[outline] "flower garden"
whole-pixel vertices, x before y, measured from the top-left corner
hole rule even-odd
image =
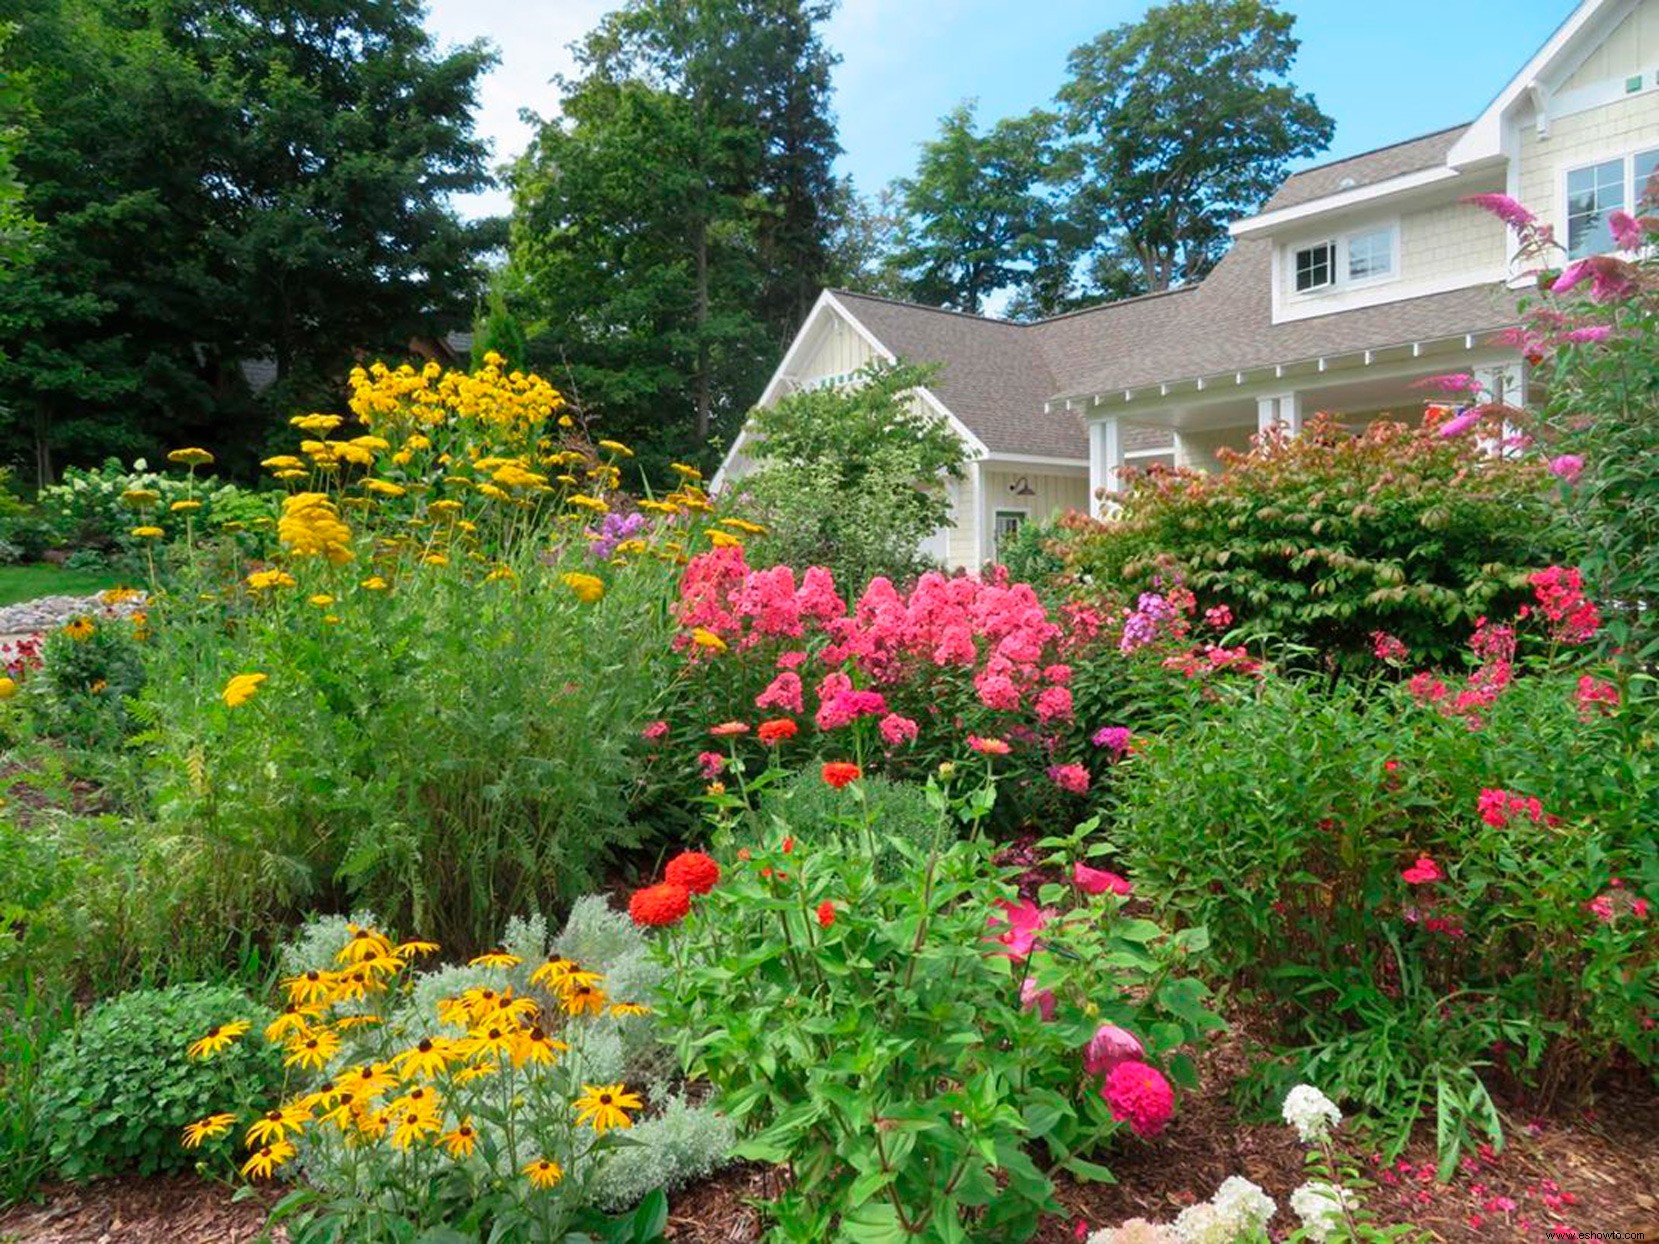
[[[1518,337],[1550,384],[1538,410],[1502,407],[1451,375],[1426,390],[1423,418],[1265,441],[1217,476],[1156,473],[1133,480],[1112,523],[1066,519],[1027,568],[853,583],[767,558],[766,531],[682,464],[664,489],[633,485],[629,447],[591,432],[550,385],[491,354],[474,373],[371,366],[352,373],[347,413],[301,413],[262,490],[225,486],[197,446],[119,487],[120,537],[142,579],[65,625],[3,652],[0,967],[0,1236],[80,1187],[190,1187],[290,1240],[1206,1241],[1562,1238],[1659,1222],[1651,1181],[1659,1039],[1659,707],[1655,490],[1659,277],[1636,257],[1547,272]]]

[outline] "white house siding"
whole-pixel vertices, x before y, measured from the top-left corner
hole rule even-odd
[[[1042,474],[1020,470],[988,469],[986,473],[987,494],[986,503],[987,510],[1024,510],[1030,521],[1041,522],[1059,513],[1076,510],[1086,513],[1088,508],[1088,482],[1086,472],[1071,474]],[[1017,496],[1015,491],[1022,479],[1035,495],[1027,497]]]
[[[1467,204],[1455,201],[1404,214],[1400,220],[1401,286],[1407,289],[1432,284],[1441,289],[1460,278],[1469,285],[1491,280],[1503,275],[1508,243],[1503,225],[1486,212]]]
[[[1555,229],[1557,237],[1565,243],[1567,232],[1565,220],[1566,174],[1568,170],[1659,146],[1659,90],[1649,89],[1569,116],[1552,116],[1542,137],[1531,115],[1523,115],[1519,129],[1519,166],[1515,184],[1517,197]],[[1652,81],[1659,65],[1649,69],[1646,80]]]
[[[1558,94],[1565,95],[1573,91],[1596,87],[1607,81],[1620,81],[1639,74],[1650,75],[1659,67],[1659,3],[1647,0],[1626,18],[1579,66],[1560,87]]]
[[[792,392],[818,384],[843,382],[878,357],[868,340],[838,315],[827,317],[827,326],[818,340],[789,371]]]
[[[952,524],[946,537],[946,565],[952,569],[977,567],[977,467],[971,463],[965,468],[965,476],[951,487],[953,497]]]
[[[1210,472],[1220,471],[1223,467],[1216,451],[1224,447],[1242,452],[1249,450],[1251,436],[1257,431],[1254,427],[1235,427],[1204,431],[1191,431],[1182,433],[1179,466]]]

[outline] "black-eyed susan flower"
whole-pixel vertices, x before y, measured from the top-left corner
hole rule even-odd
[[[390,939],[371,927],[348,923],[347,928],[348,940],[336,955],[337,963],[356,964],[371,958],[390,955],[394,949]]]
[[[433,1112],[413,1109],[408,1109],[391,1115],[393,1128],[391,1142],[394,1149],[406,1149],[417,1141],[441,1132],[441,1123]]]
[[[643,1102],[640,1097],[627,1091],[623,1083],[601,1086],[583,1085],[584,1093],[572,1103],[577,1111],[577,1123],[589,1126],[598,1134],[614,1128],[629,1129],[633,1122],[627,1111],[643,1109]]]
[[[236,1121],[236,1115],[228,1113],[212,1115],[187,1125],[183,1130],[182,1142],[186,1148],[196,1149],[205,1141],[227,1134]]]
[[[83,642],[90,638],[96,632],[96,625],[91,619],[84,617],[77,617],[64,625],[61,632],[74,642]]]
[[[420,1076],[436,1077],[444,1072],[453,1054],[454,1043],[450,1038],[436,1037],[427,1037],[394,1057],[391,1061],[405,1080]]]
[[[504,1054],[510,1056],[513,1044],[513,1031],[506,1023],[492,1022],[481,1026],[456,1043],[455,1052],[460,1056],[470,1061],[493,1059]]]
[[[550,1036],[538,1025],[533,1025],[527,1029],[521,1029],[514,1035],[510,1054],[514,1067],[521,1067],[527,1063],[550,1065],[555,1062],[560,1053],[568,1051],[569,1045]]]
[[[188,1047],[187,1056],[194,1058],[206,1058],[225,1050],[239,1038],[250,1030],[251,1022],[244,1020],[235,1020],[228,1023],[212,1027],[200,1038]]]
[[[563,1179],[563,1168],[556,1162],[544,1157],[532,1161],[523,1168],[523,1172],[534,1187],[545,1190],[554,1187]]]
[[[334,1032],[324,1029],[297,1036],[287,1045],[284,1066],[289,1067],[298,1066],[314,1070],[323,1068],[338,1052],[340,1047],[340,1039]]]
[[[573,1016],[580,1016],[584,1014],[599,1015],[607,1009],[608,999],[603,990],[588,984],[574,984],[562,993],[562,1001],[567,1012]]]
[[[398,1083],[388,1064],[370,1063],[338,1076],[338,1084],[354,1093],[359,1103],[394,1088]]]
[[[407,960],[416,955],[429,955],[435,953],[439,950],[439,944],[431,941],[417,940],[411,940],[399,944],[393,948],[393,954],[402,959]]]
[[[610,1006],[610,1014],[614,1017],[631,1017],[647,1015],[651,1013],[651,1008],[645,1005],[634,1003],[615,1003]]]
[[[475,957],[469,961],[469,966],[496,967],[501,967],[505,968],[519,965],[522,961],[519,957],[510,953],[503,948],[497,947]]]
[[[249,1126],[245,1137],[248,1147],[270,1144],[280,1141],[289,1133],[298,1133],[311,1118],[311,1112],[295,1102],[283,1105],[265,1112]]]
[[[320,1004],[303,1005],[291,1001],[265,1030],[266,1040],[275,1043],[291,1035],[308,1030],[312,1021],[320,1019],[326,1009]]]
[[[281,983],[287,991],[291,1002],[301,1006],[328,1001],[333,987],[333,973],[317,969],[309,969]]]
[[[227,683],[222,693],[222,698],[227,708],[235,709],[254,697],[262,683],[268,680],[268,675],[261,673],[246,673],[233,676]]]
[[[463,1119],[456,1128],[440,1136],[438,1144],[453,1158],[462,1158],[472,1155],[476,1146],[477,1134],[469,1119]]]
[[[254,1152],[241,1167],[241,1173],[246,1177],[262,1178],[270,1176],[275,1169],[293,1158],[296,1152],[295,1145],[285,1140],[280,1140],[263,1146]]]

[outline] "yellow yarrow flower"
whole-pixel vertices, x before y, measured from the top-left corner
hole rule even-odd
[[[321,434],[325,434],[338,428],[344,421],[340,416],[328,414],[315,413],[291,417],[289,421],[291,425],[303,431]]]
[[[222,692],[222,700],[228,708],[235,709],[253,698],[261,684],[268,680],[268,675],[261,673],[238,674],[231,678]]]
[[[0,700],[10,699],[18,693],[19,687],[17,682],[9,676],[0,676]]]
[[[363,481],[365,489],[378,495],[394,498],[405,496],[407,491],[405,487],[392,482],[379,479],[368,479]]]
[[[360,586],[368,591],[383,591],[388,589],[389,585],[387,580],[375,574],[361,581]]]
[[[703,627],[695,627],[692,632],[691,638],[693,644],[697,647],[718,653],[727,651],[728,646],[725,640],[717,634]]]
[[[742,540],[726,531],[715,528],[708,528],[705,533],[711,545],[718,548],[731,547],[742,547]]]
[[[151,525],[142,525],[130,529],[130,535],[135,539],[161,539],[165,534],[162,528]]]
[[[279,569],[274,569],[252,573],[244,580],[250,589],[257,592],[279,588],[296,586],[297,582],[293,576]]]
[[[569,572],[561,575],[561,581],[570,588],[582,603],[594,604],[603,597],[605,589],[604,581],[596,576],[580,572]]]
[[[170,512],[177,513],[184,513],[193,512],[201,509],[203,504],[200,500],[185,499],[172,502],[169,507]]]
[[[211,464],[215,461],[214,456],[204,449],[193,447],[188,447],[170,451],[167,455],[169,461],[181,465],[194,466]]]

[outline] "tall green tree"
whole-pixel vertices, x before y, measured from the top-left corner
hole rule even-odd
[[[1334,126],[1309,94],[1298,92],[1288,79],[1299,43],[1292,33],[1295,19],[1268,0],[1172,0],[1149,9],[1141,21],[1110,30],[1070,54],[1068,79],[1058,94],[1073,173],[1069,212],[1088,237],[1092,261],[1118,280],[1126,268],[1137,269],[1145,290],[1156,291],[1201,278],[1225,250],[1228,222],[1256,210],[1282,181],[1290,161],[1325,149]]]
[[[8,452],[31,457],[41,480],[50,479],[57,460],[143,452],[187,437],[251,457],[276,419],[299,404],[332,399],[355,352],[403,353],[412,337],[468,322],[478,283],[475,255],[490,235],[455,218],[447,196],[486,185],[485,150],[470,132],[476,83],[491,57],[481,45],[438,54],[414,0],[331,0],[303,7],[263,0],[227,6],[204,0],[0,0],[0,17],[19,24],[3,64],[27,78],[33,105],[16,153],[28,210],[43,226],[43,241],[17,279],[0,288],[0,396],[17,414],[0,432]],[[240,364],[259,358],[275,363],[278,383],[262,395],[250,393]]]
[[[1042,111],[998,121],[983,133],[978,131],[972,102],[959,105],[942,119],[940,135],[924,145],[915,176],[896,184],[905,217],[904,233],[892,261],[916,300],[972,313],[980,312],[988,295],[1009,288],[1021,290],[1064,284],[1064,224],[1044,184],[1055,174],[1055,117]]]
[[[817,32],[832,7],[826,0],[630,0],[578,45],[579,77],[563,84],[562,116],[542,123],[536,142],[513,171],[514,217],[508,269],[501,280],[508,308],[527,331],[531,361],[554,370],[592,413],[641,442],[653,459],[703,451],[712,436],[735,427],[829,274],[836,187],[830,168],[839,151],[828,103],[833,58]]]

